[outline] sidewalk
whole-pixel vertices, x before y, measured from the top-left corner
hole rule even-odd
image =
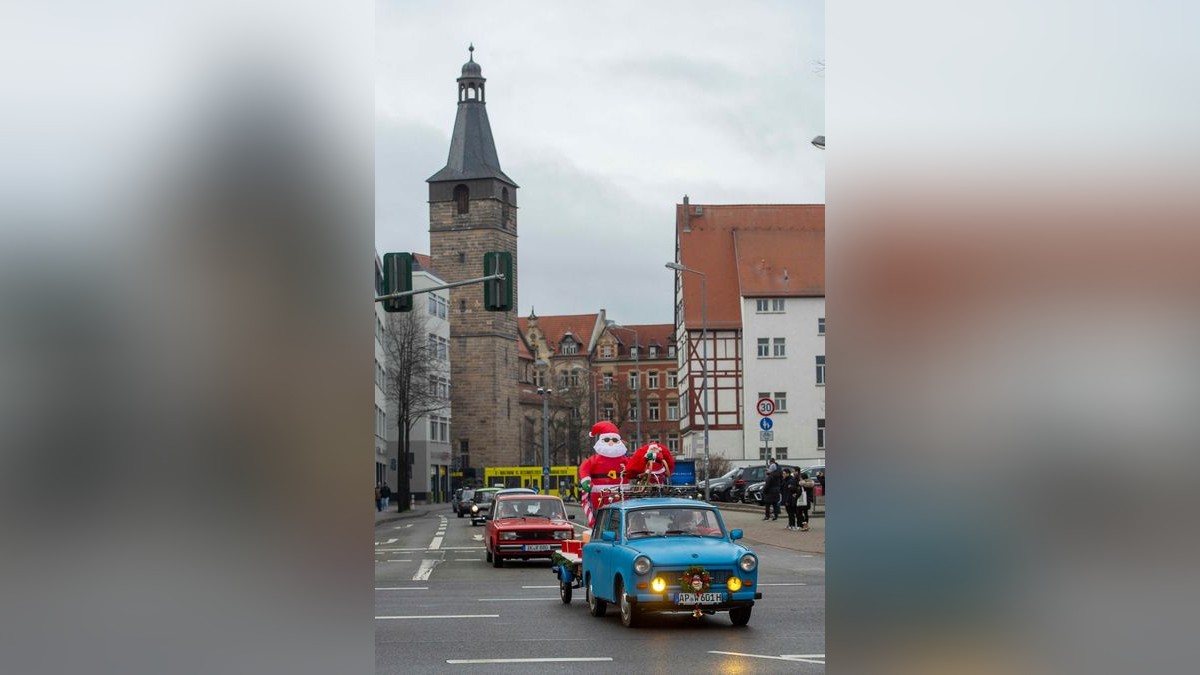
[[[397,512],[397,508],[395,504],[391,504],[387,509],[381,512],[377,511],[375,515],[375,524],[377,525],[388,522],[411,518],[422,517],[432,512],[443,511],[450,517],[455,517],[449,503],[435,503],[433,504],[418,504],[408,511],[402,512]]]

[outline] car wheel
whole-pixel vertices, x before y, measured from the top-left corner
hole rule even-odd
[[[743,626],[747,625],[750,619],[752,610],[752,606],[732,608],[729,613],[731,622],[735,626]]]
[[[632,628],[637,627],[641,622],[641,616],[638,607],[630,601],[627,595],[624,591],[623,582],[618,579],[616,587],[616,596],[618,600],[622,624],[627,627]]]
[[[565,604],[569,604],[572,599],[572,588],[571,584],[560,580],[559,591],[560,589],[560,599]]]
[[[603,600],[596,598],[592,591],[592,584],[590,576],[586,588],[586,596],[589,612],[594,617],[601,617],[605,616],[607,607],[607,602]]]
[[[493,567],[498,568],[502,568],[503,564],[502,558],[497,553],[491,555],[491,560]]]

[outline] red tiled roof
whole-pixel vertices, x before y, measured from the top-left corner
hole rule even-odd
[[[626,347],[640,343],[644,347],[656,345],[665,349],[671,343],[674,330],[674,324],[649,324],[645,325],[622,325],[613,327],[608,330]]]
[[[825,293],[824,272],[824,230],[803,229],[794,231],[734,231],[734,240],[737,270],[741,295],[745,297],[779,297],[784,296],[823,297]]]
[[[783,250],[771,252],[770,266],[787,264],[790,284],[793,260],[797,268],[797,284],[803,283],[810,286],[817,266],[814,261],[817,232],[820,240],[820,289],[824,289],[823,274],[824,205],[713,205],[689,204],[686,215],[683,204],[676,204],[676,224],[680,261],[685,266],[705,273],[707,289],[707,321],[709,329],[740,328],[740,296],[750,290],[742,288],[741,268],[746,268],[746,282],[756,289],[775,289],[781,278],[771,281],[771,273],[763,272],[764,280],[757,280],[753,258],[738,259],[737,244],[739,238],[750,232],[778,233],[777,239],[743,239],[755,253],[763,253],[760,243],[773,241]],[[682,276],[686,325],[690,327],[700,326],[705,308],[699,275],[681,271]],[[694,215],[697,206],[703,206],[703,215]],[[789,250],[793,245],[805,251],[795,252]]]
[[[537,327],[543,332],[549,345],[557,352],[558,346],[566,334],[571,334],[582,346],[579,352],[580,356],[586,354],[592,334],[598,319],[598,313],[586,314],[550,316],[537,316]],[[527,335],[529,328],[529,318],[519,318],[519,330],[522,335]]]
[[[432,261],[431,256],[424,254],[414,253],[412,254],[415,264],[421,269],[429,272],[435,276],[439,276],[432,266]]]

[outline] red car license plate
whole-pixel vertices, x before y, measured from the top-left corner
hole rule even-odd
[[[533,544],[531,545],[525,545],[524,548],[525,551],[551,551],[551,545],[547,544]]]

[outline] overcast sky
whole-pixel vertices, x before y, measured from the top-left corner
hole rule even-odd
[[[824,156],[809,141],[824,129],[824,4],[812,0],[765,2],[524,2],[380,0],[376,16],[376,244],[379,251],[429,252],[427,178],[445,165],[456,109],[456,82],[472,41],[487,84],[487,109],[502,169],[518,184],[519,315],[583,314],[606,308],[610,318],[627,324],[672,322],[672,272],[662,266],[674,257],[674,207],[686,193],[693,204],[824,203]]]

